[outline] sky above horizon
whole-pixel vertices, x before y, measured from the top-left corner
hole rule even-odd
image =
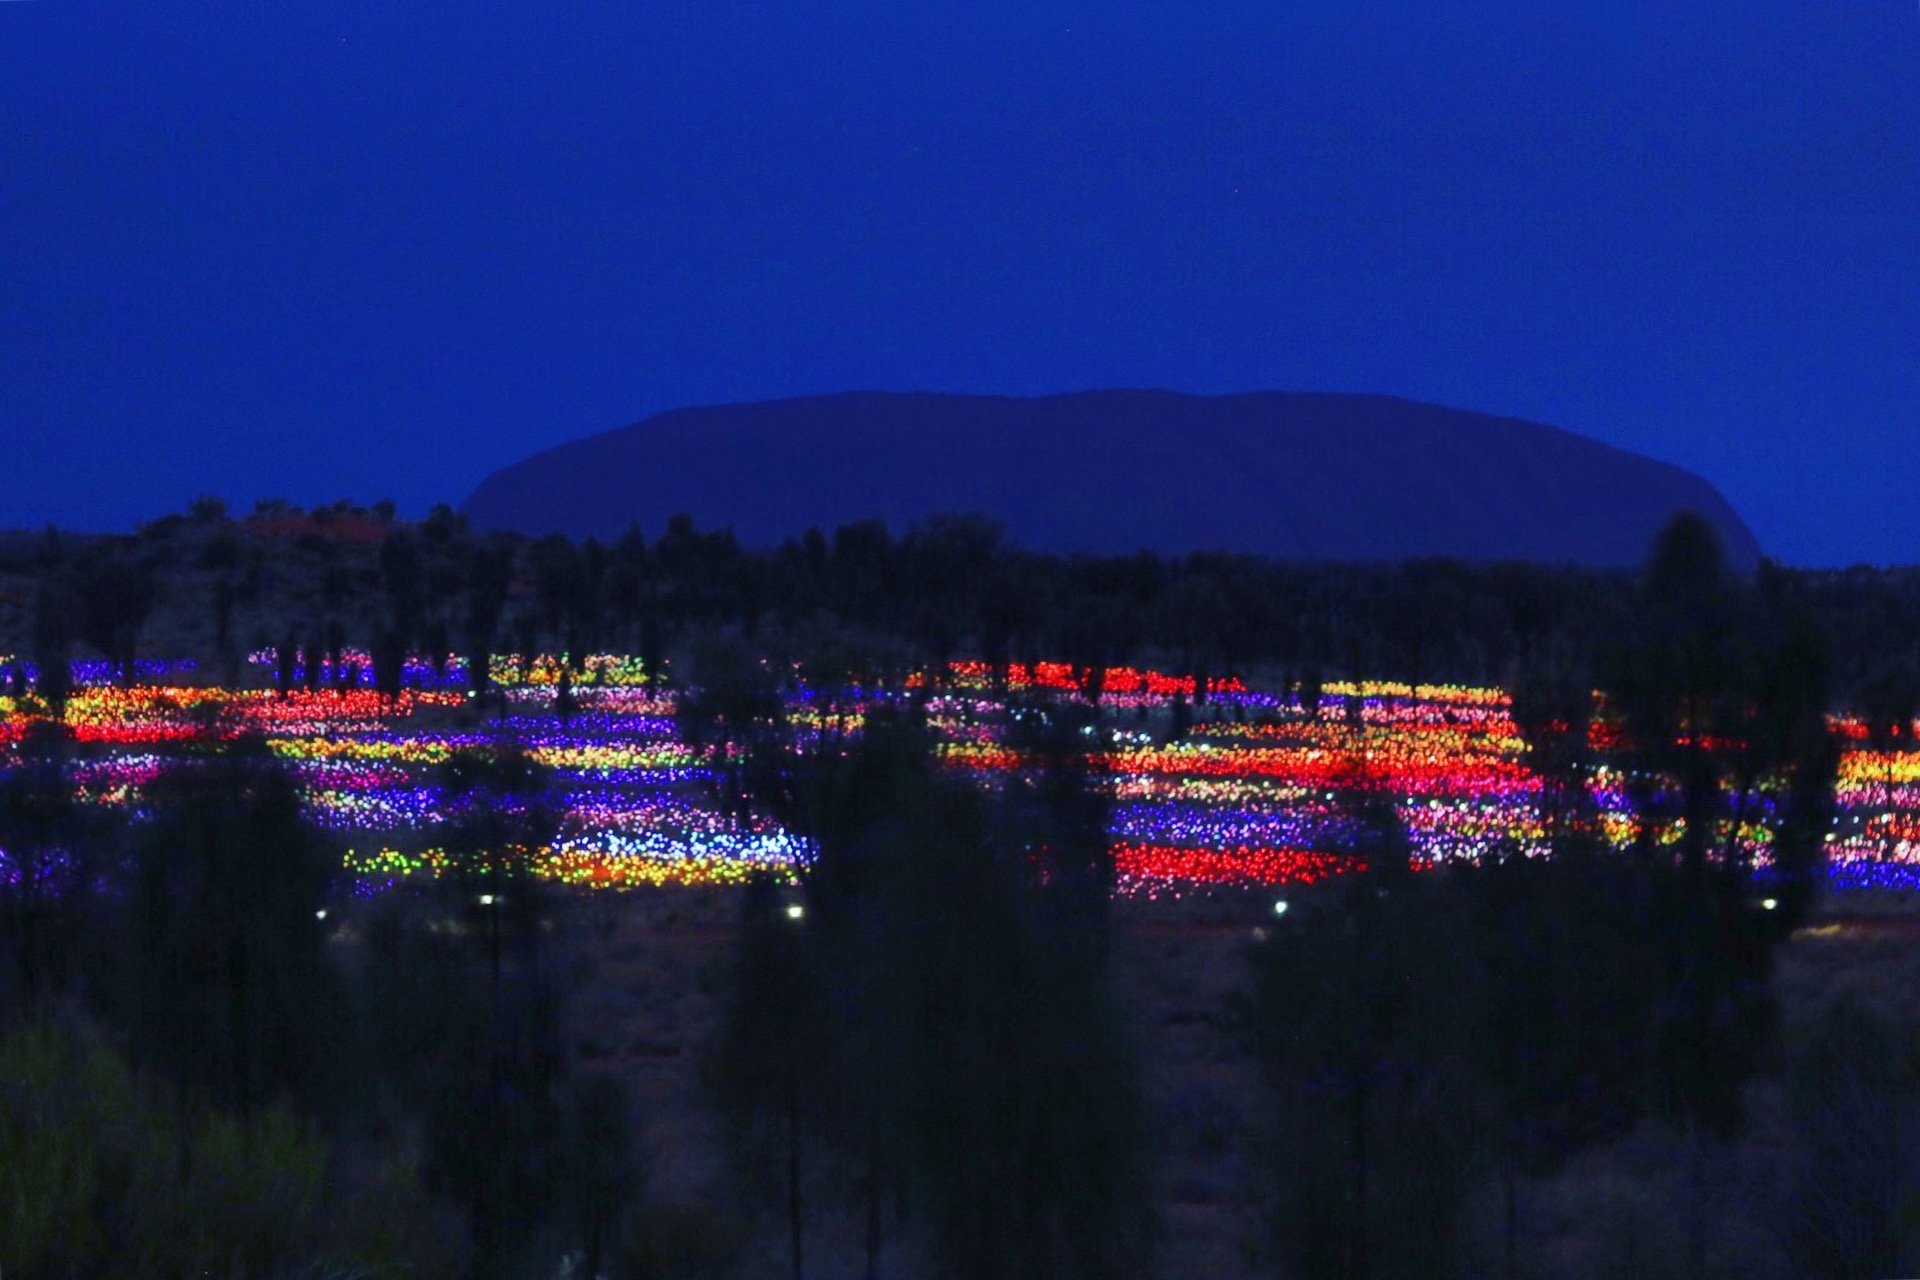
[[[676,406],[858,388],[1033,394],[1107,386],[1381,392],[1547,422],[1687,467],[1717,484],[1776,558],[1802,565],[1920,561],[1910,504],[1920,481],[1920,11],[1913,2],[1593,0],[1006,3],[654,3],[218,6],[21,0],[0,7],[0,526],[125,528],[213,491],[242,509],[269,495],[306,503],[389,497],[416,515],[530,452]]]

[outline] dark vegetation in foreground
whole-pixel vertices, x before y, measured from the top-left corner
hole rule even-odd
[[[366,543],[362,576],[319,570],[319,644],[371,617],[388,647],[443,626],[483,653],[511,626],[572,637],[569,650],[688,641],[679,715],[692,742],[730,741],[725,802],[772,816],[812,842],[798,884],[745,890],[700,1086],[729,1170],[713,1203],[669,1203],[641,1140],[651,1122],[623,1074],[588,1059],[574,1033],[613,899],[565,895],[527,874],[547,823],[542,774],[510,741],[452,759],[445,780],[461,799],[441,879],[359,899],[302,820],[291,781],[257,745],[207,742],[176,754],[131,824],[73,807],[57,683],[0,785],[0,1265],[9,1277],[932,1275],[959,1280],[1176,1274],[1157,1169],[1165,1150],[1118,954],[1104,803],[1088,782],[1080,727],[1098,714],[1099,671],[1133,642],[1223,674],[1260,658],[1307,668],[1381,654],[1416,658],[1426,676],[1511,664],[1518,722],[1546,779],[1552,857],[1416,872],[1393,809],[1357,786],[1347,798],[1366,872],[1291,895],[1246,942],[1244,980],[1206,1016],[1256,1069],[1266,1097],[1217,1138],[1250,1156],[1235,1176],[1263,1213],[1242,1270],[1284,1276],[1895,1274],[1916,1265],[1915,1029],[1869,1001],[1836,1004],[1819,1036],[1778,1034],[1780,948],[1814,912],[1836,757],[1825,717],[1850,671],[1899,649],[1836,651],[1820,580],[1768,570],[1749,583],[1725,575],[1704,525],[1681,521],[1634,580],[1447,568],[1444,582],[1536,578],[1555,604],[1541,632],[1439,626],[1401,598],[1369,633],[1360,583],[1419,583],[1418,570],[1296,570],[1221,561],[1219,573],[1350,586],[1312,617],[1374,652],[1342,655],[1259,630],[1259,592],[1233,596],[1204,566],[1132,566],[1162,584],[1164,610],[1130,609],[1123,566],[1030,561],[993,549],[930,580],[926,547],[860,560],[861,532],[834,540],[807,623],[847,677],[971,651],[992,661],[1062,643],[1088,673],[1081,694],[1035,705],[1014,785],[987,795],[935,769],[915,696],[896,698],[857,735],[797,746],[759,656],[803,616],[769,597],[748,609],[741,582],[795,589],[716,540],[678,528],[632,563],[663,566],[628,593],[615,550],[466,541],[456,527]],[[1541,1246],[1534,1200],[1568,1164],[1649,1131],[1667,1135],[1670,1223],[1571,1258]],[[44,657],[76,637],[129,662],[143,626],[178,608],[152,590],[111,626],[97,574],[156,584],[122,546],[67,547],[39,570],[34,642]],[[1593,680],[1605,688],[1639,840],[1626,857],[1598,850],[1586,783]],[[1727,1181],[1762,1084],[1781,1101],[1759,1183]],[[198,583],[244,580],[245,537],[204,511]],[[1759,879],[1723,834],[1733,820],[1765,826],[1773,864]],[[1031,620],[999,629],[992,565],[1035,568],[1005,588]],[[1881,700],[1886,734],[1910,731],[1912,704],[1861,677]],[[237,654],[238,586],[208,652]],[[1860,596],[1896,611],[1904,587],[1889,576]],[[929,536],[950,551],[981,531],[963,524]]]

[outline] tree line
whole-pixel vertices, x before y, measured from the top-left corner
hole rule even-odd
[[[349,645],[373,655],[375,682],[395,688],[407,652],[466,656],[472,681],[483,686],[492,653],[636,654],[655,668],[715,630],[741,635],[767,650],[849,649],[877,677],[966,657],[997,663],[1065,660],[1092,673],[1119,664],[1157,664],[1204,678],[1260,671],[1300,679],[1384,677],[1420,682],[1509,683],[1520,671],[1548,664],[1592,674],[1638,604],[1634,572],[1434,559],[1382,565],[1289,563],[1225,554],[1070,557],[1022,551],[984,516],[938,516],[897,535],[877,520],[805,532],[772,549],[746,549],[726,530],[702,530],[682,515],[650,535],[637,528],[610,542],[478,532],[446,506],[419,522],[399,521],[388,504],[303,511],[273,502],[240,519],[209,498],[130,537],[16,536],[0,546],[0,583],[14,582],[12,611],[0,610],[0,643],[37,664],[57,698],[61,658],[89,650],[131,679],[135,656],[196,657],[211,674],[237,679],[249,651],[273,649],[286,665],[281,681],[361,678],[337,659]],[[1784,582],[1806,600],[1832,662],[1836,698],[1875,714],[1920,699],[1920,569],[1793,570],[1769,564],[1747,583]]]

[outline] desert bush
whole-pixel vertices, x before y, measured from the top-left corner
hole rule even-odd
[[[243,1122],[230,1114],[195,1110],[138,1078],[115,1050],[88,1032],[46,1025],[24,1025],[0,1042],[0,1144],[9,1154],[0,1171],[0,1240],[8,1273],[26,1277],[179,1275],[214,1269],[240,1277],[274,1275],[317,1248],[319,1211],[327,1154],[325,1143],[289,1113],[276,1107]]]
[[[1910,1039],[1884,1015],[1863,1003],[1845,998],[1828,1009],[1787,1065],[1788,1104],[1795,1148],[1779,1217],[1798,1275],[1857,1280],[1910,1273],[1920,1261],[1920,1063]]]
[[[461,1225],[421,1189],[416,1160],[402,1147],[334,1197],[330,1146],[311,1124],[279,1105],[246,1117],[207,1106],[132,1069],[123,1055],[91,1026],[34,1022],[18,1026],[0,1040],[0,1269],[11,1280],[69,1280],[74,1277],[110,1276],[134,1279],[211,1275],[247,1280],[328,1275],[449,1278],[463,1273]]]

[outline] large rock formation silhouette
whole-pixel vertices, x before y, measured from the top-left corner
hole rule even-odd
[[[1709,483],[1681,469],[1549,426],[1374,395],[1279,393],[1197,396],[1158,391],[1110,390],[1031,398],[867,392],[679,409],[543,452],[487,476],[464,505],[478,527],[612,537],[636,521],[650,537],[682,511],[703,528],[731,527],[748,546],[769,546],[805,531],[879,517],[898,532],[933,514],[979,512],[1001,519],[1015,543],[1036,551],[1107,554],[1225,550],[1293,559],[1375,561],[1430,557],[1622,566],[1640,563],[1658,530],[1679,510],[1696,510],[1718,530],[1731,565],[1751,568],[1761,552],[1746,524]]]

